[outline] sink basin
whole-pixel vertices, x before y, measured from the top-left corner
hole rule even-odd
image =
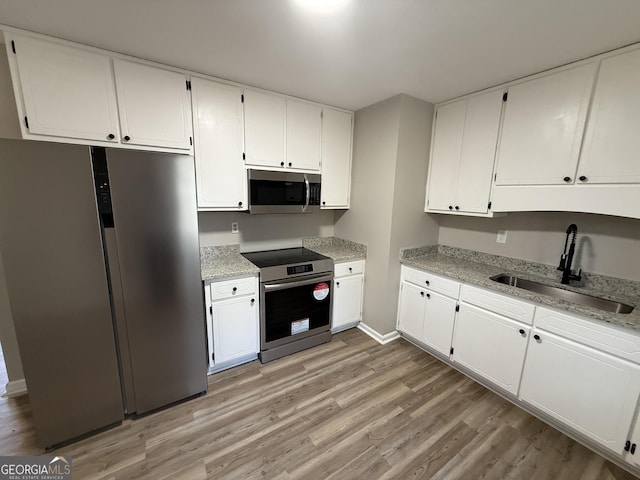
[[[505,274],[500,274],[489,278],[492,280],[504,284],[524,289],[556,298],[609,312],[616,313],[627,314],[632,312],[634,307],[626,304],[567,290],[533,281]]]

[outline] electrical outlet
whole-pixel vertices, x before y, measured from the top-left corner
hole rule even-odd
[[[239,222],[232,222],[231,225],[231,233],[235,234],[239,233]]]
[[[499,230],[497,233],[496,243],[506,244],[507,239],[507,235],[508,231],[504,230]]]

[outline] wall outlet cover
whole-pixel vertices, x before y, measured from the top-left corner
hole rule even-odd
[[[507,239],[507,235],[508,231],[504,230],[498,230],[497,235],[496,241],[497,243],[506,244]]]
[[[239,222],[232,222],[231,225],[231,233],[237,234],[238,232],[239,234]]]

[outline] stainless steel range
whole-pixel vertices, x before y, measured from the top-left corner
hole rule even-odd
[[[247,259],[260,268],[260,359],[263,363],[327,342],[331,340],[331,325],[333,274],[333,259],[300,247],[247,253],[243,254]]]

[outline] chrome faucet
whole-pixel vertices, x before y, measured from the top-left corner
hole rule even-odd
[[[572,263],[574,257],[577,232],[577,225],[571,223],[566,230],[566,236],[564,250],[563,254],[561,256],[560,263],[557,269],[563,272],[561,283],[564,284],[569,284],[571,280],[581,281],[581,268],[576,275],[571,269]],[[567,245],[569,244],[569,249],[567,253]],[[571,235],[571,242],[569,243],[569,238]]]

